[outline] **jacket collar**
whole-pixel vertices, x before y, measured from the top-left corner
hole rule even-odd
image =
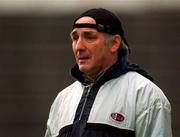
[[[128,63],[127,58],[126,56],[122,56],[120,59],[107,70],[99,75],[96,79],[95,82],[100,81],[107,81],[111,79],[115,78],[126,72],[126,70]],[[89,84],[93,82],[91,81],[85,76],[83,72],[80,71],[77,64],[71,69],[71,73],[73,77],[79,81],[84,85],[88,85]]]
[[[152,81],[153,81],[153,79],[146,71],[141,68],[136,64],[130,64],[128,61],[127,56],[121,56],[116,63],[109,68],[109,69],[102,73],[98,76],[95,82],[96,83],[98,82],[103,83],[107,81],[120,76],[121,75],[126,73],[130,71],[134,71],[142,75],[148,79]],[[79,81],[84,85],[88,85],[92,83],[93,82],[89,80],[84,74],[84,73],[80,71],[77,64],[71,69],[71,73],[73,77]]]

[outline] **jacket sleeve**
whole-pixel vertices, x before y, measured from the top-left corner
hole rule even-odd
[[[171,107],[169,103],[167,102],[168,103],[157,102],[157,103],[151,106],[145,110],[140,114],[138,116],[136,119],[136,137],[172,137],[171,120]]]
[[[55,100],[51,106],[48,119],[47,122],[47,128],[45,134],[45,136],[43,137],[53,137],[51,129],[53,124],[52,125],[52,121],[56,121],[56,117],[58,116],[54,115],[57,113],[58,109],[56,108],[57,104],[56,101],[57,103],[56,99],[57,100],[56,98]]]
[[[50,128],[47,128],[45,134],[45,136],[43,137],[52,137],[51,134],[51,133],[49,129]]]

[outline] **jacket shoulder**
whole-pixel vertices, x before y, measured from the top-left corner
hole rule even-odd
[[[72,95],[73,93],[74,95],[75,90],[72,89],[77,88],[82,88],[82,84],[80,82],[76,81],[75,82],[65,88],[58,93],[54,101],[55,102],[58,100],[62,100],[59,98],[63,98],[61,97],[66,98],[68,96]]]
[[[135,72],[130,72],[128,73],[127,74],[128,80],[129,82],[127,83],[131,83],[130,86],[136,93],[136,100],[137,106],[141,106],[141,111],[142,111],[157,105],[160,106],[167,107],[165,108],[170,109],[170,105],[169,101],[162,90],[154,83],[148,79],[141,75]]]

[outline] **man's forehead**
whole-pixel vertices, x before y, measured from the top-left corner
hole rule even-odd
[[[76,21],[73,25],[72,31],[71,34],[74,34],[83,33],[83,32],[87,34],[88,33],[98,33],[102,32],[100,33],[104,32],[104,28],[105,29],[103,25],[99,24],[97,24],[97,22],[92,17],[86,16],[84,16],[80,18],[76,20]]]
[[[84,23],[91,24],[96,24],[96,21],[91,17],[85,16],[80,18],[74,23],[76,24],[80,24]]]

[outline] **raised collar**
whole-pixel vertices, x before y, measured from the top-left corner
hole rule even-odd
[[[95,83],[98,82],[103,82],[103,83],[111,79],[118,77],[123,74],[126,73],[127,68],[128,64],[127,58],[126,56],[122,56],[122,57],[118,59],[118,61],[107,70],[99,75],[95,81]],[[71,73],[73,77],[79,81],[84,85],[88,85],[92,83],[92,81],[88,80],[83,73],[83,72],[80,71],[77,64],[71,69]]]

